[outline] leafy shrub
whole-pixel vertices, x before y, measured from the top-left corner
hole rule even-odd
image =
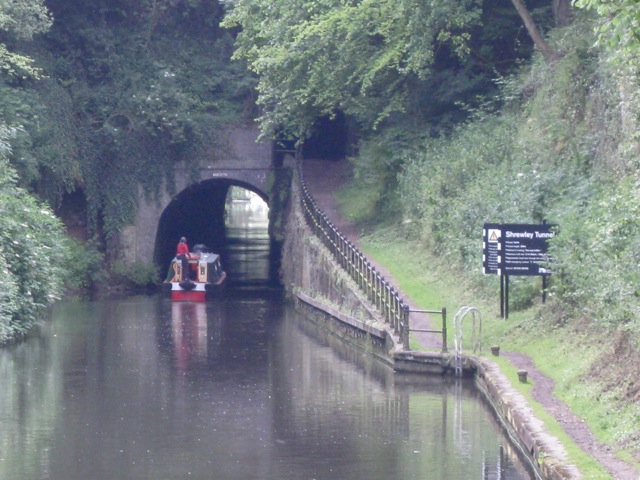
[[[100,251],[96,242],[94,241],[83,243],[69,237],[65,237],[63,241],[67,246],[66,250],[70,252],[71,256],[65,261],[65,283],[66,289],[70,291],[88,289],[95,283],[103,282],[107,276],[104,254]]]
[[[147,288],[155,286],[159,283],[160,274],[157,266],[153,264],[142,263],[138,262],[131,265],[126,265],[122,262],[115,262],[112,267],[113,273],[128,283],[138,288]]]
[[[71,255],[64,240],[64,232],[62,224],[53,214],[49,208],[24,191],[16,186],[15,171],[0,157],[0,294],[2,298],[0,309],[0,344],[25,334],[38,322],[48,306],[55,300],[59,298],[62,291],[66,264]]]
[[[611,182],[592,189],[589,204],[577,203],[561,217],[562,228],[552,246],[552,251],[556,259],[561,280],[555,288],[558,293],[578,309],[597,321],[607,325],[618,325],[640,333],[640,273],[638,269],[640,257],[640,181],[636,176],[626,178],[620,182]]]
[[[416,134],[403,126],[398,126],[386,129],[379,134],[363,141],[358,155],[350,159],[354,167],[355,178],[353,184],[347,191],[343,192],[343,196],[349,198],[350,210],[349,214],[352,220],[362,222],[375,222],[390,218],[396,215],[400,207],[398,194],[403,190],[398,188],[398,173],[407,150],[414,148]]]

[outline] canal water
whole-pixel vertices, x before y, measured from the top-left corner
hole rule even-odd
[[[530,480],[492,416],[492,412],[471,385],[452,379],[401,376],[316,328],[289,305],[271,282],[257,283],[258,269],[248,269],[248,286],[238,276],[222,296],[203,303],[172,302],[160,296],[57,303],[40,332],[21,344],[0,349],[0,480],[139,480],[186,479],[237,480],[367,479]],[[248,249],[256,259],[255,244]]]

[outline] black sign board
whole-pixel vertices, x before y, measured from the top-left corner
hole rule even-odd
[[[486,274],[500,275],[500,317],[509,319],[509,275],[542,275],[542,301],[544,304],[546,292],[546,277],[552,273],[549,268],[541,265],[551,260],[547,251],[548,241],[555,236],[554,225],[542,224],[519,224],[485,223],[482,232],[482,271]]]
[[[541,224],[508,224],[486,223],[483,229],[483,273],[488,274],[496,274],[501,276],[501,317],[508,318],[508,306],[509,276],[513,275],[528,276],[542,276],[543,288],[543,303],[545,299],[546,287],[546,276],[553,274],[548,267],[543,265],[551,260],[547,252],[548,240],[555,236],[554,226],[545,223]]]
[[[485,274],[512,275],[527,275],[531,276],[538,275],[546,276],[552,273],[548,267],[541,265],[550,262],[550,257],[547,252],[548,246],[548,240],[554,237],[553,225],[545,224],[488,224],[484,224],[483,235],[483,270]]]
[[[549,262],[550,258],[547,252],[548,246],[548,240],[554,237],[555,233],[552,229],[552,225],[544,224],[503,224],[502,229],[502,244],[504,253],[502,259],[502,275],[548,275],[552,273],[549,268],[541,265]]]

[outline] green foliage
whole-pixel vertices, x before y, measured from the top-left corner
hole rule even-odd
[[[0,4],[0,29],[10,32],[17,37],[30,39],[36,34],[45,32],[49,29],[53,21],[49,12],[44,4],[44,0],[15,0],[11,1],[5,1]]]
[[[44,0],[14,0],[13,2],[0,2],[0,32],[7,32],[10,38],[31,40],[35,34],[42,33],[48,30],[53,22],[49,12],[44,4]],[[0,43],[0,70],[7,74],[24,78],[39,75],[39,69],[34,66],[32,59],[27,56],[8,49],[5,43]]]
[[[589,203],[584,203],[585,198],[576,197],[565,214],[560,216],[562,227],[552,249],[562,281],[557,283],[556,292],[584,315],[608,326],[616,326],[631,329],[640,335],[640,324],[638,315],[640,311],[640,274],[637,267],[640,256],[640,182],[635,176],[626,178],[619,182],[611,182],[592,187],[589,193]]]
[[[484,222],[537,223],[546,218],[548,206],[563,196],[565,183],[571,181],[572,171],[549,171],[543,167],[533,168],[519,157],[515,140],[518,121],[511,114],[501,116],[484,116],[476,121],[460,127],[451,136],[426,140],[422,153],[407,158],[399,178],[406,227],[413,235],[424,239],[423,244],[451,266],[466,271],[478,286],[488,285],[487,278],[481,275],[482,253],[478,241]],[[511,285],[512,309],[526,308],[541,293],[539,280],[513,278]],[[492,288],[497,288],[497,283],[493,283]]]
[[[376,127],[393,112],[402,111],[406,105],[408,84],[414,79],[424,79],[431,73],[437,48],[447,48],[457,56],[468,55],[469,27],[479,21],[480,11],[475,1],[448,2],[444,1],[428,2],[413,0],[382,0],[362,2],[288,0],[275,3],[267,0],[234,0],[222,25],[231,28],[240,26],[234,57],[247,60],[251,69],[259,75],[258,102],[265,108],[260,122],[265,133],[272,135],[283,129],[294,137],[305,138],[309,134],[317,117],[334,115],[340,109],[366,128]]]
[[[82,242],[78,241],[69,237],[64,237],[65,250],[72,254],[65,264],[64,281],[65,288],[69,291],[79,291],[88,289],[96,283],[105,282],[107,275],[104,254],[100,251],[99,246],[96,241]]]
[[[36,324],[45,310],[61,293],[63,285],[65,264],[72,257],[64,241],[64,232],[61,223],[53,214],[50,209],[16,186],[16,177],[13,169],[0,157],[0,270],[2,274],[0,278],[0,343],[4,343],[27,333],[32,326]]]
[[[355,179],[353,186],[341,195],[351,197],[349,214],[353,220],[360,222],[376,222],[397,214],[400,207],[398,200],[399,189],[397,183],[397,173],[403,159],[415,148],[413,142],[418,134],[403,125],[384,129],[377,135],[362,142],[359,149],[359,155],[349,159],[354,167]]]
[[[640,53],[640,13],[637,2],[633,0],[573,0],[577,7],[595,11],[598,17],[598,22],[596,28],[600,44],[604,46],[609,50],[616,61],[634,63],[638,68],[638,53]]]
[[[29,76],[37,76],[40,74],[40,70],[34,66],[33,60],[27,56],[18,54],[7,49],[6,45],[0,43],[0,71],[12,76],[19,76],[23,79],[25,79]]]
[[[14,138],[17,132],[15,128],[8,127],[8,126],[0,122],[0,159],[4,160],[10,155],[11,151],[11,146],[10,142],[12,138]]]
[[[132,284],[134,287],[143,288],[156,287],[160,276],[159,268],[155,264],[136,263],[132,265],[126,265],[121,262],[116,262],[113,266],[113,273],[128,283]]]
[[[46,199],[51,205],[57,206],[64,192],[73,191],[80,176],[80,161],[76,144],[75,129],[72,123],[73,111],[67,94],[49,79],[41,79],[34,85],[27,87],[15,85],[9,80],[4,83],[0,82],[0,118],[4,118],[8,126],[15,128],[15,137],[12,141],[12,154],[8,157],[19,175],[20,184],[37,190],[42,198]]]
[[[636,83],[600,62],[588,23],[579,18],[572,26],[554,32],[551,39],[565,54],[551,68],[543,63],[535,63],[520,75],[502,80],[501,110],[472,111],[469,121],[444,134],[412,142],[419,147],[391,148],[392,143],[381,134],[377,139],[382,146],[375,150],[363,148],[356,163],[356,190],[366,191],[367,202],[380,212],[380,203],[401,206],[403,231],[410,237],[419,238],[426,253],[438,255],[447,265],[462,270],[479,288],[496,290],[497,284],[481,274],[482,258],[479,240],[484,222],[537,223],[547,220],[559,226],[559,232],[552,246],[557,274],[551,278],[552,294],[580,315],[609,326],[640,332],[636,266],[640,254],[638,213],[640,193],[637,177],[637,138],[628,125],[640,110],[635,98]],[[540,279],[516,278],[511,283],[512,308],[527,308],[540,294]],[[391,176],[397,180],[397,188],[387,179]],[[394,188],[399,196],[395,196],[387,188]],[[379,161],[376,151],[384,152]]]

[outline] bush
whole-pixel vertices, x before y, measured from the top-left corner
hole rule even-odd
[[[160,275],[158,267],[153,264],[141,263],[139,262],[132,265],[126,265],[122,262],[114,262],[112,269],[114,274],[122,279],[122,280],[136,288],[143,288],[145,289],[157,286],[159,282]]]
[[[93,241],[83,243],[71,238],[65,237],[64,242],[72,256],[66,261],[65,284],[68,290],[81,290],[89,288],[94,284],[105,281],[107,277],[104,255],[99,249],[97,243]]]
[[[16,186],[15,171],[0,157],[0,295],[2,299],[0,303],[0,343],[4,343],[24,335],[38,322],[48,306],[61,295],[67,262],[71,255],[64,240],[64,230],[62,225],[49,208],[21,189]]]
[[[358,155],[349,159],[354,167],[355,178],[351,187],[342,194],[350,206],[348,214],[353,221],[362,222],[377,222],[395,217],[400,209],[399,194],[403,190],[398,185],[398,173],[405,155],[416,146],[415,138],[417,134],[402,126],[398,126],[385,129],[382,133],[369,138],[361,143]]]
[[[574,200],[574,205],[561,218],[562,227],[552,246],[552,251],[557,261],[560,281],[555,288],[558,294],[595,320],[608,326],[617,325],[640,333],[640,274],[638,270],[640,258],[640,181],[637,177],[629,177],[620,182],[610,182],[591,189],[589,203],[583,203]]]

